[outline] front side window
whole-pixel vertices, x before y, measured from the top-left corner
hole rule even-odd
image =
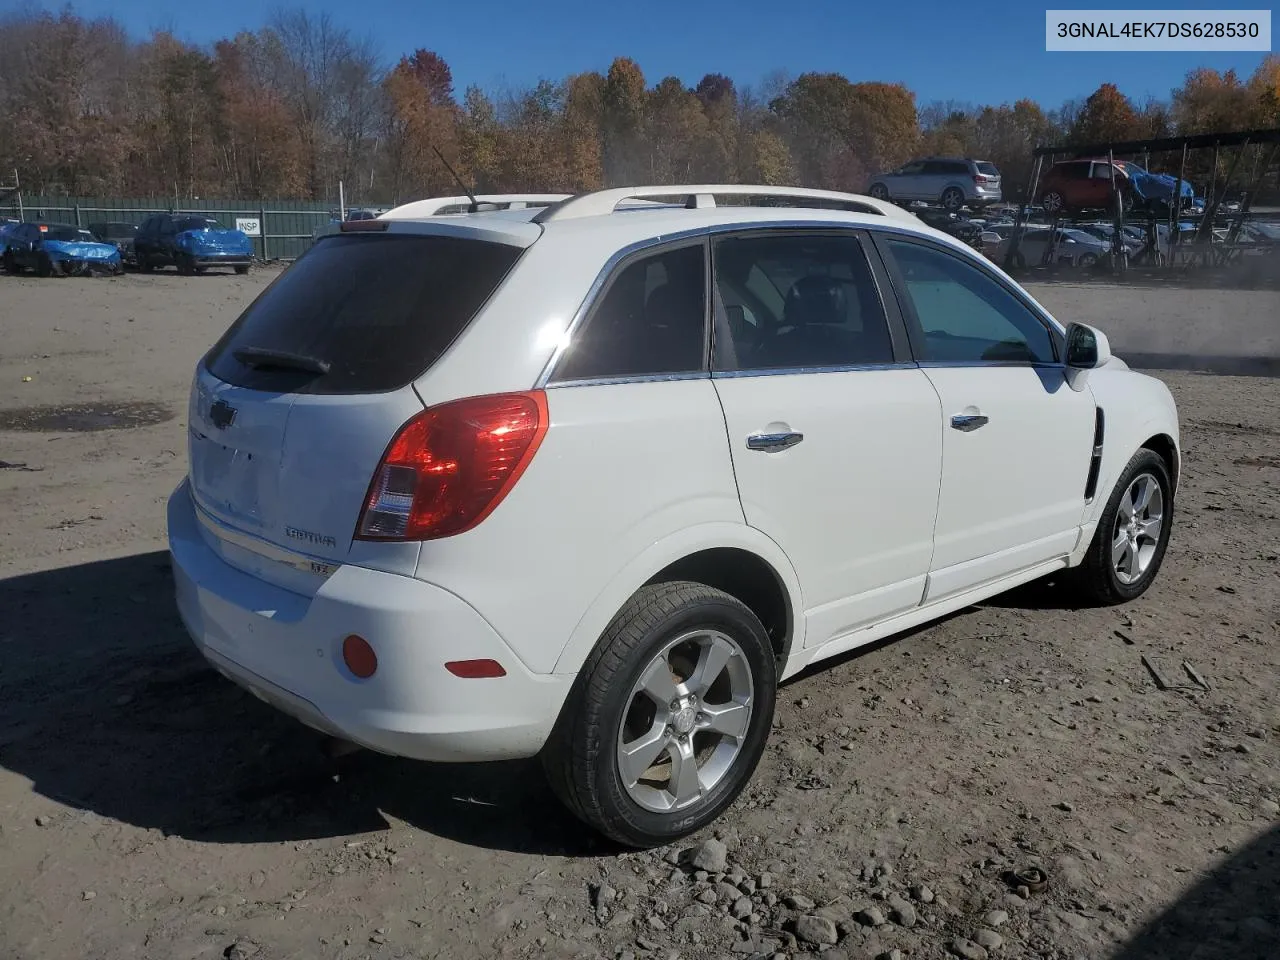
[[[1056,361],[1052,338],[1045,324],[1009,290],[975,266],[965,262],[958,256],[921,243],[892,239],[885,242],[897,266],[923,335],[924,361],[958,363],[997,362],[1050,363]]]
[[[854,236],[775,234],[759,236],[737,236],[718,240],[713,247],[713,271],[723,322],[717,322],[713,369],[727,371],[850,366],[891,363],[895,359],[886,316],[861,240]]]
[[[670,375],[701,372],[705,366],[706,322],[706,277],[705,248],[699,243],[638,257],[620,267],[559,362],[554,379],[560,381]]]

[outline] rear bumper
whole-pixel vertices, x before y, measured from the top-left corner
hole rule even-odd
[[[567,694],[572,678],[531,674],[474,608],[450,592],[415,579],[354,566],[340,566],[311,598],[291,592],[229,565],[205,542],[185,480],[172,494],[168,508],[169,541],[179,613],[198,648],[218,671],[265,701],[315,729],[383,753],[433,761],[478,761],[530,757],[542,749]],[[363,681],[346,670],[341,653],[342,640],[352,633],[367,639],[378,655],[378,670]],[[498,660],[508,673],[499,679],[459,679],[444,669],[447,661],[482,658]]]

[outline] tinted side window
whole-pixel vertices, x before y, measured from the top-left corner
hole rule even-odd
[[[460,238],[389,233],[325,237],[276,279],[246,310],[211,350],[206,361],[211,373],[223,381],[255,389],[325,394],[375,392],[399,388],[427,370],[464,330],[520,256],[521,250],[509,245]],[[254,361],[247,351],[254,349],[292,355],[330,368],[319,374]]]
[[[923,332],[926,362],[1054,362],[1055,356],[1052,339],[1046,326],[1008,290],[977,268],[957,256],[929,246],[900,240],[887,240],[887,246],[892,253]]]
[[[554,381],[660,375],[703,371],[706,336],[706,274],[704,246],[696,244],[641,257],[624,265],[614,276],[557,366]]]
[[[964,161],[953,161],[946,164],[947,169],[946,172],[950,174],[966,175],[970,173],[970,169],[968,163]]]
[[[713,247],[713,267],[717,293],[723,312],[717,323],[713,369],[722,371],[844,366],[893,362],[893,349],[884,309],[860,239],[853,236],[791,235],[735,236],[718,240]]]

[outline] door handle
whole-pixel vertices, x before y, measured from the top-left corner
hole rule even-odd
[[[965,432],[970,432],[979,428],[987,424],[990,418],[984,415],[970,415],[958,414],[951,417],[951,426],[955,429]]]
[[[785,450],[797,444],[803,440],[803,434],[796,432],[786,432],[784,433],[758,434],[749,436],[746,442],[748,449],[767,452]]]

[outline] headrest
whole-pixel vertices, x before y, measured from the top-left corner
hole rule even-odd
[[[784,325],[797,327],[809,324],[843,324],[848,318],[847,296],[844,282],[825,276],[816,275],[799,278],[788,291],[784,308]]]

